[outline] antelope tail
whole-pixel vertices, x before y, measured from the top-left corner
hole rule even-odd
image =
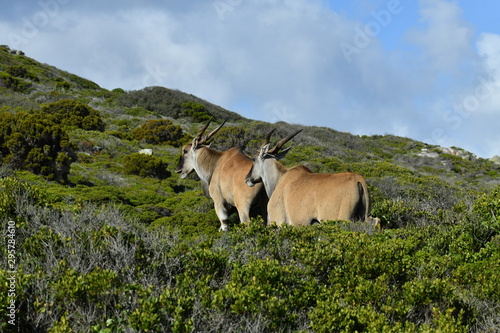
[[[358,218],[362,221],[366,221],[369,215],[370,211],[370,202],[369,193],[365,185],[360,182],[358,182],[359,199],[360,201],[358,204],[358,208],[356,213],[357,217]]]

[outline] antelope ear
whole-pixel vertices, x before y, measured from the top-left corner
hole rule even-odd
[[[193,150],[196,150],[199,146],[199,140],[196,138],[192,140],[192,143],[191,150],[195,151]]]
[[[288,152],[291,148],[292,147],[288,147],[277,154],[275,155],[277,160],[280,160],[285,157]]]
[[[270,144],[269,143],[264,145],[260,148],[259,155],[259,157],[262,159],[264,159],[266,155],[267,155],[270,148]]]

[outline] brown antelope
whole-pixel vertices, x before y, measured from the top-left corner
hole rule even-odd
[[[209,146],[208,142],[213,135],[218,132],[225,122],[202,138],[203,134],[208,127],[212,119],[210,119],[206,125],[198,132],[192,143],[183,146],[181,156],[176,168],[175,172],[180,173],[180,178],[182,179],[192,172],[195,171],[201,180],[204,193],[207,197],[213,199],[216,213],[221,223],[220,230],[225,231],[228,227],[228,221],[229,215],[228,206],[236,207],[239,215],[240,222],[244,223],[250,221],[250,209],[253,204],[261,204],[264,211],[264,219],[267,200],[262,185],[251,188],[245,185],[245,175],[252,166],[252,159],[244,154],[239,148],[232,148],[226,151],[217,151]]]
[[[283,145],[301,131],[300,130],[279,141],[274,147],[270,148],[269,140],[274,130],[266,136],[265,143],[261,146],[250,171],[246,177],[246,184],[251,187],[262,182],[269,198],[268,207],[268,222],[274,222],[278,225],[289,224],[294,226],[307,225],[326,220],[336,220],[367,221],[378,225],[379,219],[368,217],[370,209],[370,200],[366,183],[362,176],[353,172],[347,172],[336,174],[323,174],[313,173],[303,165],[296,166],[289,169],[278,161],[286,155],[290,148],[287,148],[280,152]]]

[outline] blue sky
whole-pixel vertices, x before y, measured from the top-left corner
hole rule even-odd
[[[120,87],[129,90],[155,85],[178,89],[198,96],[249,118],[273,122],[280,121],[327,127],[360,135],[395,134],[443,146],[459,146],[485,158],[500,154],[500,24],[496,16],[499,2],[491,0],[476,2],[461,0],[214,0],[204,1],[144,0],[113,0],[105,1],[47,0],[33,1],[21,0],[4,3],[0,15],[0,43],[22,50],[30,57],[87,78],[108,89]]]

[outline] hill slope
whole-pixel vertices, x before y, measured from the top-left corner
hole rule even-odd
[[[15,320],[31,331],[211,331],[332,331],[426,332],[436,330],[455,332],[496,330],[499,326],[500,302],[496,281],[500,268],[500,185],[499,165],[457,148],[444,148],[397,136],[357,136],[321,127],[309,127],[281,122],[273,124],[248,119],[189,94],[161,87],[149,87],[137,91],[105,90],[95,83],[21,55],[11,53],[9,47],[0,46],[0,218],[3,229],[15,239],[15,248],[3,247],[1,279],[7,279],[15,269]],[[357,171],[367,179],[373,203],[372,215],[382,218],[383,229],[337,221],[310,228],[265,228],[257,218],[246,228],[240,227],[234,214],[231,232],[218,234],[219,223],[211,201],[204,197],[195,176],[182,180],[173,172],[181,148],[211,116],[216,124],[227,118],[228,122],[216,137],[213,146],[221,150],[240,145],[248,154],[255,154],[266,132],[277,127],[274,141],[301,127],[305,130],[291,142],[292,149],[283,162],[287,165],[305,164],[315,172]],[[9,284],[0,284],[0,316],[9,316]],[[137,153],[142,149],[152,149],[152,156]],[[2,329],[12,328],[2,321]]]

